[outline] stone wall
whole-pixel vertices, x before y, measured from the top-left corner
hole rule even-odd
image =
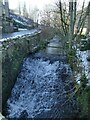
[[[24,58],[31,52],[33,52],[38,49],[39,49],[42,43],[43,43],[40,36],[41,35],[40,31],[39,33],[35,33],[32,35],[28,35],[15,38],[11,38],[7,40],[3,40],[2,43],[2,94],[3,106],[5,105],[6,101],[10,95],[11,90],[13,87],[16,80],[18,74],[20,70],[21,63],[22,63]]]

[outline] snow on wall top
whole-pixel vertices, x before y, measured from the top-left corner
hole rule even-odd
[[[12,33],[8,34],[5,34],[1,40],[0,38],[0,42],[6,41],[11,39],[15,39],[18,38],[23,37],[23,38],[27,36],[31,36],[41,33],[41,30],[34,29],[32,30],[26,30],[19,32]]]

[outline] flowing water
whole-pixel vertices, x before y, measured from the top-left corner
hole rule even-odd
[[[70,99],[69,96],[70,95],[66,92],[73,88],[73,82],[71,79],[72,73],[70,67],[66,62],[66,57],[61,55],[60,43],[60,39],[56,36],[50,43],[46,49],[38,53],[31,55],[24,59],[23,63],[22,68],[17,78],[16,84],[12,90],[11,96],[10,97],[7,102],[7,109],[8,115],[7,113],[7,118],[63,118],[67,117],[67,118],[75,116],[75,111],[77,111],[77,107],[75,98],[73,95]]]

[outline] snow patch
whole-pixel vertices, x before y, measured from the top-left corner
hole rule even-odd
[[[88,59],[87,58],[90,52],[90,50],[84,51],[79,51],[78,49],[77,54],[77,56],[80,60],[81,61],[81,65],[83,68],[86,76],[88,80],[88,84],[90,87],[90,62],[86,60]]]
[[[35,35],[39,33],[41,33],[41,31],[36,29],[31,29],[33,30],[25,30],[18,32],[10,33],[3,35],[3,37],[4,38],[0,39],[0,42],[6,41],[12,39],[16,39],[16,38],[30,36]]]

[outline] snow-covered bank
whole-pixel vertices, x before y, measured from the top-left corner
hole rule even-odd
[[[90,61],[87,60],[87,57],[90,56],[90,50],[84,51],[79,51],[78,49],[77,53],[78,57],[80,60],[81,61],[80,66],[84,67],[83,68],[83,72],[85,72],[85,74],[88,80],[88,84],[90,87]]]

